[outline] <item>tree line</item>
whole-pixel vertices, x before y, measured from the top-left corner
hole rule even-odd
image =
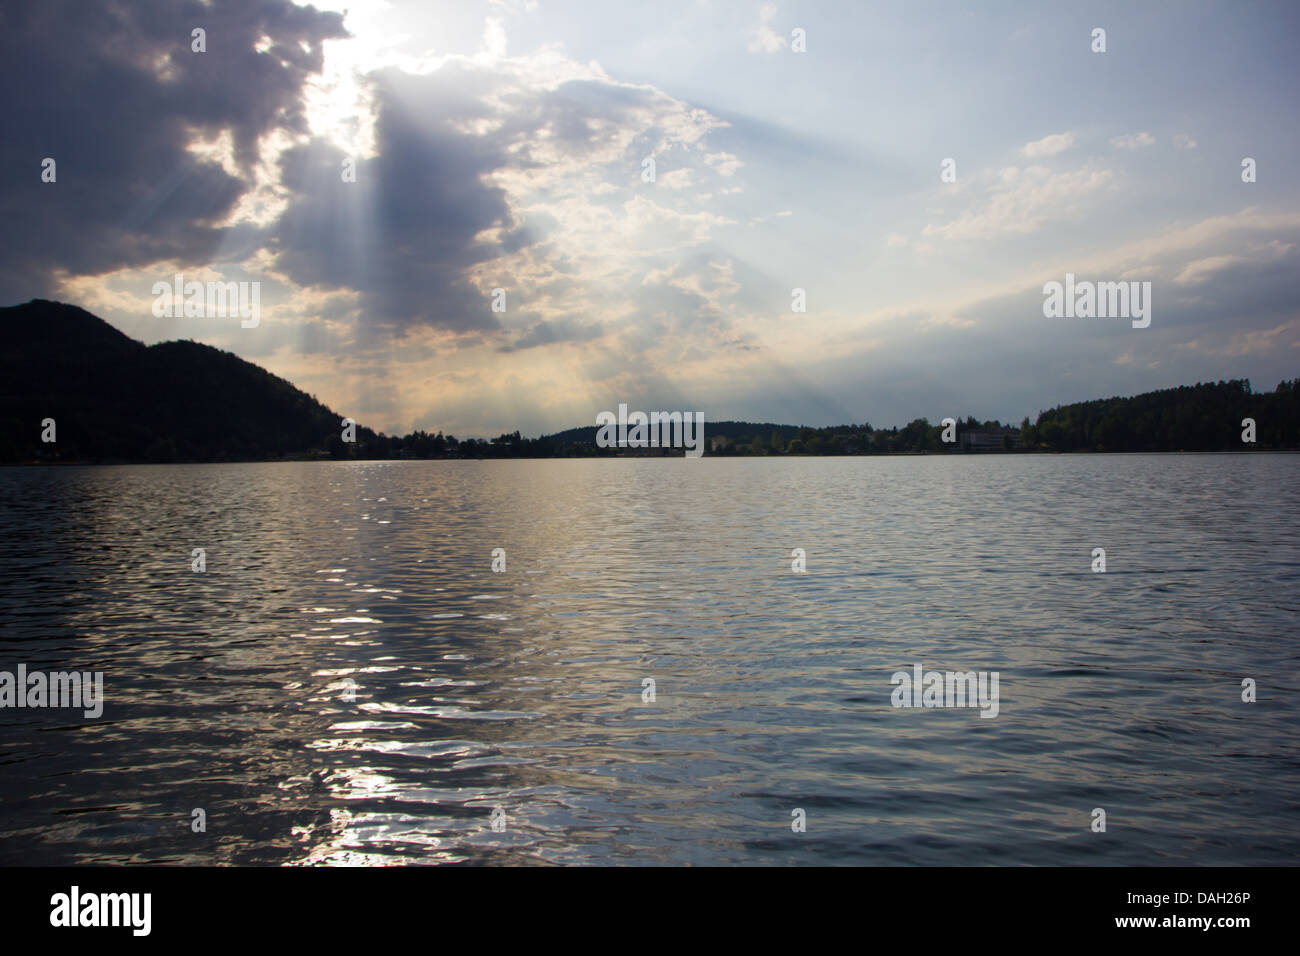
[[[822,456],[960,452],[964,447],[963,437],[972,432],[993,436],[987,450],[1032,452],[1219,451],[1244,449],[1242,420],[1253,419],[1257,449],[1287,449],[1300,447],[1300,378],[1283,382],[1272,392],[1252,393],[1249,380],[1241,379],[1167,389],[1127,398],[1102,399],[1062,405],[1040,413],[1032,424],[1027,415],[1018,427],[995,420],[980,421],[971,416],[955,421],[946,443],[944,425],[920,416],[902,427],[874,429],[870,423],[814,427],[733,422],[706,423],[706,448],[709,454],[733,457],[779,455]],[[436,458],[615,457],[621,455],[681,455],[680,449],[641,449],[633,451],[596,447],[594,426],[530,439],[515,431],[490,439],[457,439],[451,435],[418,431],[401,437],[369,433],[351,447],[335,437],[329,440],[332,458]]]

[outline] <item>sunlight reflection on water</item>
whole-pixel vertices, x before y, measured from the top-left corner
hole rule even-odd
[[[1300,773],[1294,753],[1299,457],[1255,455],[328,463],[3,469],[3,668],[104,670],[107,704],[99,721],[55,710],[0,710],[0,862],[475,863],[1293,863],[1300,848]],[[1001,672],[1001,712],[894,710],[889,675],[911,667]],[[1258,679],[1260,703],[1240,702],[1241,678]],[[1090,833],[1090,810],[1108,808],[1108,834]],[[1105,546],[1109,572],[1090,574],[1090,552]],[[791,573],[791,549],[807,550],[808,574]],[[207,549],[207,572],[189,570],[193,547]],[[791,808],[806,809],[807,833],[791,832]],[[509,570],[491,572],[492,549],[505,548]],[[191,832],[191,809],[206,810],[207,832]]]

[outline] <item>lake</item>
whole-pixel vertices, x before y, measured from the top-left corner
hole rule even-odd
[[[1300,591],[1300,456],[1236,454],[286,463],[0,469],[0,670],[103,672],[103,714],[59,707],[0,709],[0,863],[384,864],[456,862],[522,864],[1294,864],[1300,853],[1297,613]],[[997,717],[971,707],[895,707],[893,674],[915,669],[998,674]],[[1093,572],[1095,548],[1105,549],[1106,572]],[[1243,679],[1255,680],[1255,702],[1243,701]]]

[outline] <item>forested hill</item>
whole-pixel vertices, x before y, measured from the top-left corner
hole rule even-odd
[[[1296,448],[1300,443],[1300,379],[1281,382],[1273,392],[1254,393],[1248,380],[1233,380],[1167,389],[1125,398],[1100,399],[1060,406],[1040,414],[1035,424],[1022,428],[1022,443],[1029,448],[1040,447],[1056,451],[1196,451],[1243,450],[1243,419],[1255,420],[1256,448]]]
[[[339,435],[341,416],[284,380],[228,352],[186,340],[147,346],[126,336],[92,314],[74,306],[37,299],[22,305],[0,309],[0,461],[174,461],[251,460],[312,455],[328,451]],[[41,422],[54,419],[56,442],[43,443]],[[374,438],[373,431],[357,428],[358,443]]]

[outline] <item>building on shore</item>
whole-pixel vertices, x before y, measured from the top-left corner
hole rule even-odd
[[[1019,429],[1009,428],[981,428],[964,430],[960,436],[960,447],[963,452],[981,452],[1017,450],[1021,447],[1021,438]]]

